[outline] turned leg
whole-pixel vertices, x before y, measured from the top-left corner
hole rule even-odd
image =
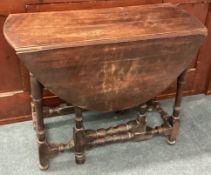
[[[45,134],[43,117],[42,104],[42,86],[35,77],[31,74],[30,75],[31,90],[32,100],[32,113],[33,121],[36,127],[35,126],[37,136],[38,144],[39,157],[40,165],[40,169],[44,170],[48,168],[48,146],[46,142]]]
[[[172,131],[168,139],[168,143],[172,145],[176,143],[176,139],[179,133],[180,123],[180,119],[179,115],[181,107],[182,96],[182,92],[184,87],[185,82],[185,78],[187,70],[183,71],[181,75],[178,77],[177,82],[177,88],[175,100],[173,112],[172,119]]]
[[[36,118],[36,113],[33,101],[31,101],[31,109],[32,121],[33,127],[36,132],[36,128],[37,124],[35,123],[37,123]],[[32,100],[32,95],[31,98]]]
[[[85,161],[85,135],[83,123],[82,112],[81,108],[77,107],[75,107],[75,123],[74,134],[75,150],[75,160],[77,164],[83,164]]]

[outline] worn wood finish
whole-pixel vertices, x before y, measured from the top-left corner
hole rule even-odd
[[[14,48],[27,67],[38,79],[43,84],[54,93],[69,103],[87,109],[101,111],[109,111],[126,109],[144,102],[155,96],[166,88],[176,79],[177,75],[181,73],[190,63],[195,55],[206,33],[205,28],[194,18],[182,10],[170,4],[161,4],[152,6],[135,6],[131,7],[69,12],[55,12],[32,14],[10,15],[5,24],[4,28],[5,36],[9,42]],[[153,53],[150,48],[155,48]],[[56,27],[59,22],[60,27]],[[47,24],[45,20],[49,20]],[[125,30],[118,30],[121,28]]]
[[[184,95],[194,95],[198,93],[203,93],[205,87],[204,82],[206,82],[206,76],[207,75],[202,72],[207,72],[206,65],[210,63],[208,62],[204,56],[200,56],[202,55],[200,54],[205,52],[201,49],[197,55],[197,56],[192,62],[189,66],[187,73],[186,83],[184,89]],[[206,25],[207,18],[207,14],[209,9],[209,4],[198,1],[199,2],[187,1],[178,1],[178,7],[182,8],[186,10],[191,14],[198,18],[202,23]],[[164,98],[171,97],[175,95],[174,93],[176,90],[176,82],[175,82],[169,86],[161,95],[160,93],[160,97]],[[172,2],[177,3],[173,0],[169,0],[168,2]],[[208,45],[204,42],[205,44],[203,45]]]
[[[179,115],[183,89],[187,68],[196,54],[206,34],[206,29],[199,21],[184,11],[173,5],[167,4],[161,4],[152,6],[135,6],[131,7],[107,9],[71,12],[55,12],[47,13],[10,15],[4,26],[4,33],[7,40],[16,51],[20,58],[31,72],[32,113],[34,125],[37,135],[40,167],[43,171],[49,167],[49,158],[60,151],[69,150],[74,151],[76,163],[81,164],[85,162],[85,150],[95,146],[131,140],[139,141],[150,138],[154,135],[161,134],[168,136],[168,144],[175,144],[179,132],[180,120]],[[48,143],[45,133],[43,117],[44,112],[42,96],[44,87],[50,90],[67,102],[75,105],[75,125],[72,139],[66,144],[53,144]],[[120,124],[115,127],[103,128],[95,130],[85,129],[83,123],[82,108],[100,111],[109,111],[126,109],[141,104],[137,120],[132,120],[125,124]],[[171,116],[165,112],[157,101],[151,100],[177,78],[177,89],[173,113]],[[147,111],[156,110],[163,121],[162,125],[154,128],[147,126],[146,118]],[[52,111],[60,112],[64,109],[56,108]]]
[[[30,12],[40,12],[49,11],[49,9],[50,7],[51,11],[55,11],[70,10],[88,9],[110,8],[113,7],[121,7],[137,5],[152,4],[158,3],[162,3],[162,0],[96,0],[85,0],[81,1],[69,0],[62,3],[55,2],[47,2],[35,4],[31,3],[26,5],[26,10]]]
[[[30,110],[30,104],[29,79],[28,72],[24,66],[19,63],[14,51],[9,47],[3,36],[1,29],[0,30],[0,60],[1,58],[0,70],[1,80],[0,89],[3,89],[0,93],[0,124],[12,123],[31,119]],[[154,3],[171,2],[179,5],[179,7],[186,9],[191,13],[202,21],[209,28],[208,24],[211,18],[207,15],[210,4],[210,0],[151,0],[153,1],[145,0],[85,0],[81,1],[75,0],[0,0],[0,28],[2,28],[5,20],[8,15],[12,13],[32,12],[43,11],[49,11],[72,10],[101,8],[119,6],[128,6],[133,5]],[[210,37],[207,38],[208,42],[205,42],[203,47],[195,60],[190,67],[187,74],[187,82],[184,88],[184,95],[192,95],[202,93],[209,93],[210,95],[211,90],[208,77],[210,71],[208,68],[211,61],[209,54],[210,53],[209,44]],[[43,103],[48,106],[54,107],[62,102],[59,98],[54,95],[44,92]],[[159,98],[167,98],[175,96],[176,87],[176,83],[172,83],[170,87],[159,95]]]
[[[165,89],[170,83],[176,79],[178,73],[179,73],[189,64],[196,53],[198,45],[200,42],[201,37],[196,40],[192,37],[185,37],[190,41],[184,42],[184,38],[155,40],[147,42],[143,41],[119,44],[100,46],[92,46],[80,48],[65,49],[47,52],[49,53],[24,54],[22,57],[30,70],[32,71],[47,88],[66,101],[75,105],[94,110],[103,111],[122,110],[139,104],[153,97]],[[166,46],[173,43],[178,46],[183,45],[175,54],[175,49],[172,47],[165,53]],[[147,51],[148,46],[153,47],[157,47],[156,54]],[[123,49],[126,56],[125,60],[121,62],[121,56]],[[143,50],[144,55],[139,56],[138,50]],[[86,55],[86,54],[92,50],[96,51]],[[196,42],[196,45],[192,47],[189,46]],[[77,57],[76,53],[81,53],[81,55]],[[81,61],[85,56],[87,60]],[[104,60],[99,56],[104,55]],[[85,86],[90,83],[93,85],[91,86]],[[112,51],[113,48],[118,48],[114,51]],[[63,55],[58,59],[57,59],[59,55]],[[166,74],[166,72],[171,72],[171,74]],[[50,79],[52,75],[55,79]],[[136,97],[138,98],[130,98],[130,96]],[[170,53],[172,57],[168,57]],[[178,68],[174,66],[178,64]],[[159,75],[155,74],[159,71]],[[103,51],[108,48],[108,51]],[[46,63],[43,63],[44,58]]]
[[[63,48],[91,45],[134,41],[160,38],[195,35],[195,34],[204,35],[206,32],[201,23],[184,11],[171,4],[157,4],[159,5],[138,6],[104,9],[71,11],[39,13],[11,14],[8,18],[4,25],[5,37],[18,54],[20,53],[41,51],[45,50]],[[116,31],[124,26],[124,30]]]
[[[179,114],[181,109],[182,93],[184,87],[185,81],[185,77],[187,73],[187,70],[183,71],[181,75],[178,77],[177,84],[177,90],[176,94],[174,107],[172,116],[171,120],[173,128],[172,129],[170,137],[169,135],[168,143],[171,144],[175,144],[176,140],[177,137],[179,133],[180,123],[180,118]]]
[[[42,170],[48,169],[49,165],[49,158],[58,153],[59,152],[68,151],[72,151],[75,153],[75,157],[76,163],[81,164],[85,162],[85,150],[91,148],[102,145],[119,142],[123,142],[131,140],[136,141],[140,141],[152,138],[155,135],[164,135],[168,137],[167,142],[172,145],[176,143],[176,140],[179,129],[179,124],[178,126],[179,118],[179,107],[181,102],[182,92],[182,88],[184,81],[184,76],[186,71],[184,71],[178,79],[177,96],[176,95],[175,105],[176,107],[172,116],[171,116],[163,110],[160,104],[155,100],[151,100],[144,104],[140,106],[140,109],[136,119],[128,122],[124,124],[120,124],[114,127],[104,128],[96,129],[98,130],[85,129],[83,125],[82,111],[79,107],[75,107],[75,125],[73,134],[73,138],[69,140],[68,144],[58,143],[49,143],[44,135],[44,132],[42,128],[42,134],[40,135],[39,127],[36,126],[38,141],[40,168]],[[153,128],[147,126],[146,118],[149,111],[158,112],[163,122],[160,126],[157,126]],[[41,92],[41,87],[36,79],[31,75],[31,81],[32,89],[34,90],[38,88],[36,93],[36,91],[32,93],[32,98],[34,102],[40,103],[39,97]],[[41,120],[39,121],[42,123],[44,119],[39,117],[42,115],[37,114],[36,107],[35,109],[35,121]],[[38,111],[42,109],[40,105]]]
[[[42,105],[43,107],[42,100],[42,92],[43,88],[39,81],[35,78],[33,74],[30,74],[31,85],[32,103],[32,112],[34,128],[35,128],[37,136],[38,148],[39,157],[40,165],[40,169],[47,169],[48,167],[48,161],[49,157],[48,152],[48,145],[46,142],[45,130],[44,125],[43,114],[43,110]]]
[[[76,163],[81,164],[83,164],[85,161],[85,138],[83,122],[82,109],[78,108],[80,107],[75,107],[75,120],[74,137],[75,153],[75,159]]]

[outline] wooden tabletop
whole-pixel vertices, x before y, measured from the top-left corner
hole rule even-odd
[[[150,5],[88,10],[55,12],[29,13],[10,15],[6,21],[4,27],[4,33],[7,40],[16,51],[22,61],[28,69],[46,88],[65,101],[79,107],[95,111],[111,111],[127,109],[144,103],[153,98],[168,87],[188,66],[196,55],[201,44],[206,34],[206,29],[200,21],[186,12],[174,5],[168,4],[159,4],[157,5]]]
[[[88,45],[114,43],[141,40],[156,38],[163,38],[170,37],[174,35],[178,36],[198,34],[201,32],[202,34],[206,33],[205,29],[198,20],[174,5],[170,4],[160,4],[156,5],[121,7],[106,9],[83,10],[33,13],[13,14],[9,15],[4,26],[4,35],[13,48],[18,52],[30,52],[60,48],[72,47]]]

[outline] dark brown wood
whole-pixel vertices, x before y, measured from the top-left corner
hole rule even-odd
[[[186,69],[178,78],[177,83],[177,91],[176,93],[175,102],[173,110],[172,121],[171,120],[173,128],[170,136],[168,142],[170,144],[175,144],[176,140],[177,137],[179,133],[180,123],[180,117],[179,115],[181,107],[182,96],[182,92],[184,87],[185,82],[185,78],[187,71]]]
[[[103,138],[109,135],[114,135],[116,134],[128,132],[137,128],[141,127],[142,124],[145,123],[145,120],[146,116],[138,116],[136,120],[132,120],[124,124],[121,124],[114,127],[110,127],[105,129],[103,128],[95,130],[86,130],[86,136],[90,138],[88,139],[92,139]],[[144,118],[144,122],[143,121]]]
[[[27,67],[47,88],[67,102],[85,109],[101,111],[109,111],[126,109],[144,102],[152,98],[169,86],[176,78],[190,63],[195,55],[206,33],[205,28],[194,18],[187,13],[172,5],[168,4],[163,4],[152,6],[135,6],[131,7],[69,12],[57,12],[30,14],[11,15],[7,20],[4,27],[5,36],[10,43],[16,50],[18,54]],[[125,28],[121,32],[117,32],[121,27]],[[153,53],[149,48],[155,48]],[[56,27],[59,20],[60,27]],[[24,39],[17,39],[17,35]],[[24,23],[19,23],[20,20],[24,20]],[[53,16],[57,16],[57,18],[50,19]],[[43,19],[49,19],[47,23]],[[28,21],[34,21],[29,25]],[[93,86],[86,86],[87,83]],[[127,15],[124,14],[127,9]]]
[[[53,2],[49,2],[33,4],[27,4],[26,6],[26,10],[30,12],[38,12],[49,11],[50,8],[52,10],[50,11],[55,11],[70,10],[89,9],[109,8],[114,7],[121,7],[137,5],[150,4],[158,3],[162,3],[162,0],[119,0],[86,0],[80,1],[74,0],[70,0],[62,3],[61,2],[57,3],[55,1]]]
[[[35,124],[36,122],[36,128],[39,134],[38,136],[42,142],[45,138],[43,131],[44,133],[44,131],[43,113],[42,112],[42,86],[33,75],[34,74],[30,74],[31,82],[31,86],[32,100],[34,111],[36,114],[36,119]]]
[[[209,61],[203,56],[201,56],[201,53],[205,53],[205,51],[201,50],[204,48],[202,47],[197,56],[192,62],[189,67],[187,73],[186,83],[184,89],[184,95],[194,95],[200,93],[204,93],[205,84],[203,84],[207,81],[205,72],[208,72],[207,68],[207,64],[209,64]],[[186,10],[190,13],[195,16],[205,25],[207,20],[208,22],[207,16],[209,9],[210,4],[198,1],[197,2],[191,1],[178,1],[170,0],[167,2],[171,2],[178,3],[178,6]],[[160,96],[162,98],[166,98],[175,96],[176,88],[176,82],[173,83],[173,84],[169,86],[167,90],[163,92]],[[204,41],[204,45],[208,45]]]
[[[45,50],[63,48],[101,44],[125,42],[141,40],[161,38],[179,36],[199,34],[204,35],[206,32],[201,23],[179,8],[170,4],[157,4],[159,5],[137,6],[105,9],[69,11],[58,12],[38,13],[30,13],[9,15],[4,26],[5,37],[15,50],[19,53],[44,51]],[[115,31],[121,27],[125,29],[118,32]],[[25,20],[24,24],[19,22]],[[126,34],[131,34],[128,38]],[[160,34],[159,38],[156,34]],[[17,34],[20,38],[16,38]],[[35,40],[38,36],[39,40]],[[60,25],[58,26],[58,21]]]
[[[53,155],[65,150],[70,151],[74,151],[76,158],[76,163],[84,163],[85,159],[85,155],[84,153],[85,149],[89,149],[98,146],[111,143],[121,142],[130,141],[128,140],[140,141],[151,138],[155,135],[159,134],[167,136],[170,136],[174,128],[170,121],[172,120],[172,116],[168,115],[162,108],[158,101],[152,100],[143,105],[141,105],[141,109],[139,114],[137,115],[137,119],[129,121],[125,124],[121,124],[114,127],[104,128],[99,129],[95,130],[85,129],[83,126],[82,114],[82,110],[77,107],[75,108],[76,118],[76,126],[74,129],[73,138],[66,144],[61,143],[57,144],[53,143],[48,143],[46,138],[42,143],[38,141],[40,160],[40,168],[45,171],[48,167],[48,162],[49,158]],[[146,118],[148,111],[157,111],[160,115],[161,119],[163,119],[163,124],[154,128],[147,126]]]
[[[24,67],[19,63],[14,51],[6,43],[2,33],[0,31],[0,54],[1,62],[0,66],[1,82],[0,89],[4,89],[0,94],[0,124],[4,124],[13,122],[17,122],[27,120],[31,120],[30,109],[30,95],[28,82],[29,78],[28,73]],[[179,5],[179,7],[184,8],[198,18],[205,24],[205,20],[208,28],[208,24],[210,20],[207,14],[210,4],[210,0],[156,0],[151,1],[133,0],[121,0],[123,1],[115,0],[86,0],[82,1],[72,0],[42,0],[44,1],[36,0],[0,0],[0,28],[3,28],[3,23],[8,15],[8,14],[13,13],[44,11],[67,10],[89,9],[119,6],[123,6],[143,4],[167,2],[172,2]],[[200,52],[198,57],[192,64],[187,74],[187,81],[184,90],[184,95],[193,95],[201,93],[207,93],[211,92],[211,84],[208,88],[209,82],[209,69],[207,68],[211,61],[209,54],[210,50],[209,48],[210,44],[205,41],[204,46]],[[44,99],[44,104],[55,107],[62,102],[59,98],[47,93]],[[167,98],[175,96],[176,87],[176,83],[173,83],[169,88],[160,95],[160,98]],[[208,41],[211,39],[208,36]]]
[[[32,74],[30,79],[32,98],[32,113],[34,125],[37,134],[39,153],[40,169],[47,169],[49,158],[60,151],[69,150],[74,151],[76,163],[81,164],[85,162],[85,150],[92,147],[105,144],[131,140],[138,141],[145,140],[159,134],[167,136],[169,144],[175,144],[179,131],[180,122],[179,116],[182,94],[187,68],[196,54],[206,34],[206,29],[200,22],[186,12],[171,4],[162,4],[151,6],[141,6],[81,11],[76,11],[22,14],[10,15],[5,23],[4,30],[5,37],[20,57],[23,62]],[[75,124],[73,138],[66,144],[60,144],[48,143],[45,133],[43,115],[46,111],[43,107],[43,87],[49,89],[68,103],[75,105]],[[95,130],[85,129],[83,123],[82,108],[100,111],[109,111],[126,109],[140,104],[139,113],[136,120],[131,120],[125,124],[121,124],[114,127],[104,128]],[[177,89],[173,115],[169,115],[165,112],[157,101],[152,99],[177,78]],[[148,111],[157,111],[163,121],[161,125],[154,128],[147,126],[146,116]],[[49,108],[48,113],[52,109],[61,111],[65,108]]]
[[[43,88],[39,81],[35,78],[33,74],[30,74],[31,89],[32,99],[32,112],[34,128],[35,128],[37,136],[38,148],[40,165],[40,169],[44,169],[43,170],[48,168],[49,151],[49,147],[47,142],[46,141],[45,131],[43,118],[42,99],[42,90]]]
[[[76,125],[74,129],[74,135],[75,151],[75,159],[76,163],[81,164],[83,164],[85,161],[85,152],[84,154],[85,148],[85,141],[84,128],[83,124],[82,111],[79,107],[75,107],[75,123]]]
[[[65,49],[56,51],[56,53],[49,53],[48,57],[44,52],[44,55],[36,53],[26,57],[33,61],[29,65],[31,70],[36,69],[38,73],[43,69],[42,64],[42,60],[49,57],[46,63],[50,66],[45,69],[45,74],[39,76],[39,78],[43,84],[47,84],[52,83],[50,90],[61,97],[68,102],[88,109],[105,111],[108,110],[121,110],[141,103],[153,97],[167,87],[176,77],[178,70],[180,73],[182,69],[189,64],[194,55],[189,54],[190,49],[195,49],[186,44],[176,53],[172,56],[175,62],[175,65],[181,66],[169,75],[164,72],[171,71],[174,67],[174,65],[168,65],[165,70],[163,69],[159,77],[155,77],[156,81],[147,81],[138,77],[153,76],[155,71],[160,71],[162,66],[165,67],[166,62],[171,61],[168,57],[163,58],[162,50],[166,48],[166,45],[160,45],[163,41],[180,45],[182,42],[183,38],[178,39],[169,39],[161,41],[149,42],[135,42],[128,44],[116,44],[109,48],[110,50],[114,47],[123,49],[117,49],[111,54],[105,52],[111,59],[115,58],[117,61],[113,63],[108,61],[103,64],[103,60],[99,60],[100,64],[96,67],[95,60],[101,55],[104,48],[109,47],[108,45],[101,47],[91,47],[83,48],[78,50],[74,49]],[[77,63],[69,62],[69,64],[61,65],[63,68],[61,73],[55,71],[51,73],[54,78],[55,85],[52,84],[53,82],[45,82],[51,80],[48,71],[50,71],[55,66],[62,60],[61,55],[60,60],[56,60],[57,56],[63,54],[63,60],[69,56],[75,57],[77,52],[82,53],[80,57],[83,58],[88,51],[95,49],[95,53],[90,53],[86,58],[90,61],[85,61],[81,63],[76,60]],[[145,50],[147,44],[158,48],[157,56],[153,56],[153,53],[148,54],[153,58],[150,60],[144,60],[144,55],[141,60],[136,59],[140,54],[134,50]],[[140,94],[134,94],[134,96],[141,97],[136,99],[134,97],[135,102],[118,99],[118,98],[122,98],[129,93],[136,93],[135,87],[143,88],[143,91],[139,91]],[[111,56],[120,54],[124,48],[126,55],[131,55],[135,59],[127,60],[121,63],[117,59],[119,59]],[[122,80],[118,80],[118,72],[112,72],[112,63],[117,71],[127,71],[127,66],[134,65],[128,73],[128,77],[122,77]],[[124,94],[124,96],[111,91],[109,97],[101,95],[109,87],[119,90],[119,93]],[[82,97],[76,96],[79,92],[88,96],[89,98],[86,103],[92,102],[93,104],[85,104],[78,101]],[[127,81],[126,78],[131,80],[130,89],[132,90],[126,92],[127,89],[122,89],[125,87],[124,82]],[[111,84],[108,79],[112,76],[117,79],[116,84]],[[103,74],[102,70],[104,65],[108,68],[103,78],[99,75]],[[69,89],[68,86],[73,88],[72,92],[74,96],[70,98],[71,94],[64,89]],[[85,81],[80,84],[75,84],[83,75]],[[132,79],[129,75],[138,70],[137,75]],[[92,83],[96,90],[93,91],[92,86],[88,87],[83,84]],[[117,102],[113,101],[114,104],[108,103],[108,98],[113,98],[112,100],[116,99]],[[136,63],[146,61],[143,65],[135,67]],[[145,93],[144,89],[147,85],[149,91],[154,93]],[[75,70],[77,67],[82,75],[77,74]],[[158,84],[164,78],[167,80],[162,84]],[[196,42],[190,38],[190,44]],[[151,64],[157,64],[156,70]],[[152,71],[143,72],[143,68]],[[63,85],[70,79],[67,85],[67,88]],[[118,104],[118,102],[127,102],[127,104]],[[178,59],[177,58],[178,54],[183,54]],[[125,68],[119,68],[124,64]],[[88,77],[94,77],[91,81]],[[103,88],[103,80],[106,84]],[[179,65],[181,62],[185,63],[183,65]],[[133,49],[127,50],[130,46]],[[190,59],[184,62],[185,58]],[[37,65],[38,69],[32,65]],[[145,87],[143,87],[142,83],[145,83]],[[87,66],[84,70],[85,63]],[[174,50],[172,47],[170,52]],[[36,57],[38,60],[32,59]],[[74,66],[74,70],[70,68]],[[157,90],[153,88],[157,86]],[[158,60],[163,60],[162,63]],[[89,95],[88,93],[94,93]],[[96,94],[100,94],[97,97]],[[86,70],[88,73],[85,74]],[[119,96],[117,99],[116,96]],[[93,71],[93,67],[95,67]],[[95,104],[96,100],[97,104]]]

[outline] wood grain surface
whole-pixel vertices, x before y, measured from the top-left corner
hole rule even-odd
[[[137,6],[125,7],[121,7],[104,9],[84,10],[73,11],[53,12],[34,13],[16,14],[9,15],[9,16],[4,26],[4,30],[5,36],[14,49],[18,52],[35,51],[59,48],[80,46],[85,45],[100,44],[124,42],[144,39],[159,38],[163,38],[171,36],[176,36],[196,34],[204,34],[205,30],[199,21],[184,11],[170,4],[158,4],[154,5]]]
[[[126,109],[144,102],[154,97],[167,88],[177,77],[180,73],[186,69],[196,55],[201,44],[206,34],[206,28],[195,18],[179,8],[170,4],[160,4],[156,5],[138,6],[104,9],[36,13],[10,15],[4,26],[4,33],[6,38],[16,51],[23,62],[27,67],[42,84],[55,94],[64,100],[76,106],[92,110],[101,111],[109,111]]]

